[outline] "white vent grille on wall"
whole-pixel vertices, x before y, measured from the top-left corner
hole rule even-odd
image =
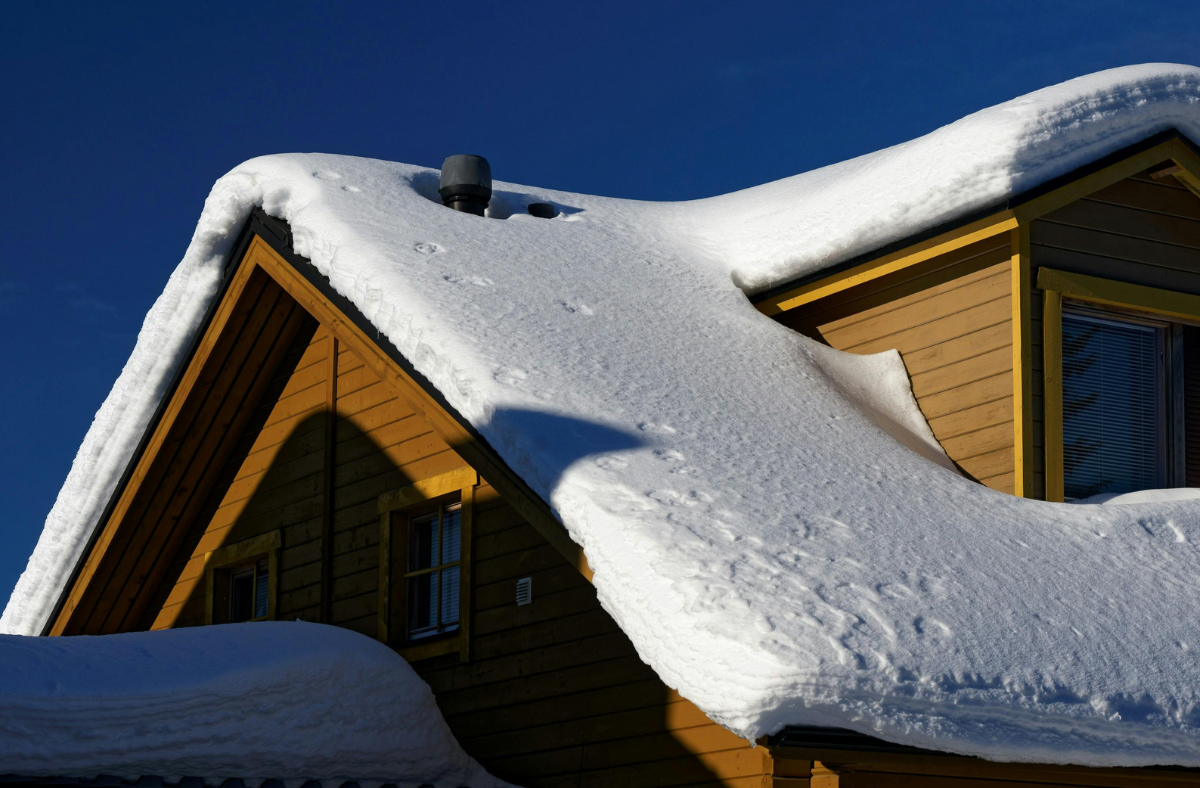
[[[517,580],[516,585],[516,604],[519,606],[530,604],[532,600],[531,591],[532,577],[525,577]]]

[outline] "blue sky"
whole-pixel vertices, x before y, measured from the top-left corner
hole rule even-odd
[[[34,544],[80,441],[133,346],[142,319],[185,249],[211,183],[243,159],[279,151],[320,151],[390,159],[437,167],[447,154],[466,152],[486,154],[498,179],[568,190],[654,200],[699,198],[766,182],[902,142],[984,107],[1080,74],[1136,62],[1167,61],[1200,64],[1200,9],[1190,3],[1057,3],[604,3],[254,4],[26,5],[0,18],[0,334],[4,346],[0,393],[0,599],[6,598]]]

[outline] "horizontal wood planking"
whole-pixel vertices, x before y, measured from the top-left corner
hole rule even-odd
[[[167,498],[179,487],[181,478],[193,467],[191,461],[204,434],[204,425],[223,404],[246,355],[255,345],[263,323],[274,310],[280,292],[263,276],[252,273],[242,294],[235,305],[225,331],[215,341],[212,352],[198,372],[195,383],[199,391],[187,393],[151,467],[147,471],[108,546],[96,575],[98,582],[92,583],[73,611],[63,634],[102,633],[105,619],[117,604],[130,572],[129,563],[138,561],[144,553],[145,541],[154,532]],[[117,574],[122,565],[126,571]]]
[[[899,351],[909,373],[913,393],[934,434],[952,459],[971,477],[996,489],[1011,493],[1014,488],[1013,420],[1011,250],[1008,239],[992,239],[958,251],[952,260],[929,262],[936,267],[907,280],[895,276],[795,310],[790,323],[836,348],[857,353],[872,353],[892,349]]]
[[[385,386],[351,349],[343,349],[338,357],[336,446],[334,450],[333,489],[333,524],[331,546],[331,622],[374,636],[377,625],[378,593],[379,518],[377,503],[379,496],[406,485],[466,465],[431,428]]]
[[[1043,265],[1074,272],[1196,294],[1200,292],[1200,199],[1171,179],[1152,180],[1143,174],[1120,182],[1087,198],[1063,207],[1034,222],[1031,231],[1033,261],[1035,268]]]
[[[775,318],[781,322],[808,334],[811,327],[866,313],[875,308],[914,295],[925,293],[929,296],[935,296],[955,286],[946,284],[962,278],[961,284],[970,283],[980,270],[1001,262],[1008,246],[1007,234],[1000,234],[914,266],[857,286],[781,314]]]
[[[887,309],[882,307],[871,310],[869,315],[857,316],[853,323],[845,324],[841,321],[820,325],[818,329],[822,338],[834,347],[843,347],[853,352],[872,352],[871,345],[881,350],[881,340],[891,339],[893,348],[902,343],[908,351],[924,348],[947,338],[926,338],[927,325],[940,319],[958,316],[966,309],[1005,299],[1009,296],[1010,290],[1002,269],[1005,264],[988,268],[989,276],[933,296],[925,297],[924,293],[902,299]],[[989,320],[984,324],[995,324]]]
[[[1200,199],[1172,178],[1153,179],[1148,171],[1119,182],[1033,222],[1031,230],[1031,250],[1034,275],[1042,267],[1190,294],[1200,294]],[[1034,374],[1035,482],[1044,491],[1045,444],[1042,418],[1041,293],[1034,289],[1032,301],[1034,323]],[[1200,456],[1200,438],[1186,422],[1184,428],[1189,466],[1192,457]],[[1185,384],[1184,413],[1200,412],[1200,396],[1193,385]],[[1189,485],[1200,478],[1200,471],[1185,470]]]

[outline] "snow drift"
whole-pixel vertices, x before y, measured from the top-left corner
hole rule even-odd
[[[446,726],[431,691],[406,662],[386,646],[349,630],[314,624],[263,622],[95,637],[35,638],[0,635],[0,774],[89,778],[104,775],[134,779],[147,775],[176,779],[189,775],[218,786],[225,778],[262,779],[396,782],[398,786],[434,785],[442,788],[503,786],[464,752]]]
[[[995,493],[938,465],[938,453],[893,356],[853,357],[820,346],[758,314],[742,291],[770,286],[1005,198],[1172,125],[1200,139],[1200,69],[1156,64],[1102,72],[986,110],[902,146],[745,192],[689,203],[638,203],[498,183],[490,219],[448,211],[436,202],[437,172],[402,164],[317,154],[272,156],[246,162],[215,184],[186,255],[147,318],[133,355],[93,425],[0,623],[8,632],[39,632],[210,301],[234,236],[254,205],[291,223],[297,252],[307,257],[549,503],[586,552],[600,599],[659,675],[714,719],[750,739],[789,724],[835,725],[918,746],[1000,759],[1105,765],[1200,764],[1200,606],[1193,586],[1200,571],[1200,503],[1191,501],[1099,507],[1041,503]],[[523,209],[532,201],[556,204],[556,219],[533,219]]]

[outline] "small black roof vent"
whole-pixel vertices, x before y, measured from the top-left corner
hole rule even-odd
[[[460,154],[447,157],[442,166],[439,193],[444,205],[458,211],[483,216],[492,196],[492,182],[490,165],[486,158],[481,156]]]
[[[527,208],[528,213],[532,216],[539,218],[552,218],[557,214],[557,210],[553,204],[541,202],[530,203]]]

